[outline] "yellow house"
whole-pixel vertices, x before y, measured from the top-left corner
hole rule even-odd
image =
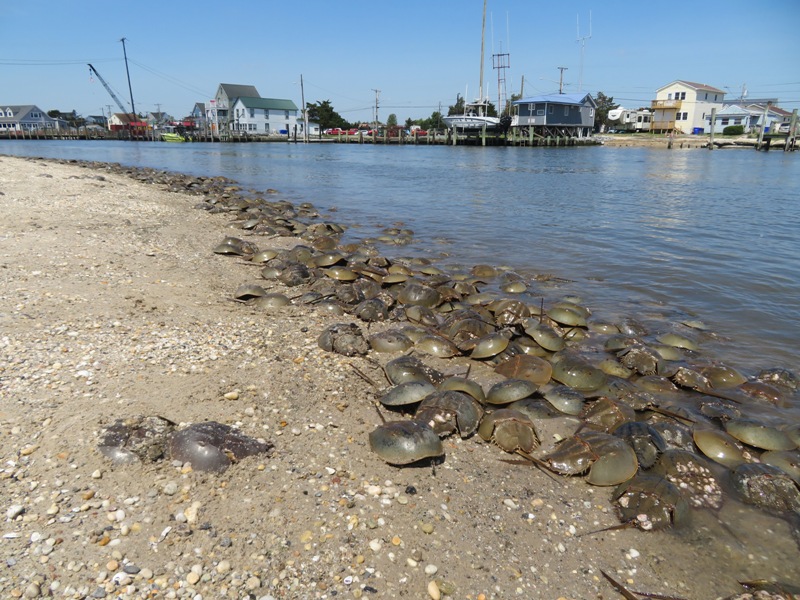
[[[656,99],[651,102],[652,118],[651,130],[655,133],[670,133],[697,134],[704,133],[708,125],[708,117],[711,113],[712,108],[722,109],[725,92],[709,85],[681,80],[677,80],[656,90]]]

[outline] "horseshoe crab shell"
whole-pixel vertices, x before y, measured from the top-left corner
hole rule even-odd
[[[287,306],[291,304],[291,300],[286,295],[278,293],[267,293],[262,296],[254,298],[253,305],[260,308],[275,308]]]
[[[378,352],[402,352],[413,346],[412,340],[402,332],[397,330],[389,330],[371,335],[368,340],[372,349]]]
[[[383,395],[379,400],[384,406],[404,406],[420,402],[429,395],[436,391],[436,388],[430,383],[426,381],[408,381],[395,386]]]
[[[446,436],[456,430],[462,438],[468,437],[476,431],[484,412],[479,402],[466,393],[451,390],[443,391],[439,390],[426,397],[421,403],[415,415],[415,420],[427,422],[437,434]]]
[[[568,386],[581,391],[592,391],[598,389],[606,383],[607,379],[607,375],[601,370],[595,367],[581,357],[569,355],[561,356],[557,363],[554,360],[552,378]]]
[[[532,395],[538,390],[539,386],[535,383],[526,379],[507,379],[493,385],[486,394],[486,401],[488,404],[499,405],[508,404],[528,397]]]
[[[243,284],[238,286],[233,295],[236,300],[249,300],[266,295],[267,291],[262,286],[255,284]]]
[[[194,424],[173,434],[170,440],[170,452],[172,459],[191,463],[193,470],[204,471],[221,472],[228,468],[233,463],[247,457],[268,452],[272,448],[271,444],[265,443],[249,437],[226,425],[215,422],[204,422]]]
[[[371,450],[387,463],[395,465],[404,465],[411,464],[424,459],[444,455],[444,448],[439,437],[428,424],[416,421],[395,421],[386,423],[373,430],[369,435],[369,442]]]
[[[496,332],[478,339],[470,355],[471,358],[476,359],[490,358],[504,351],[508,346],[511,337],[505,332]]]

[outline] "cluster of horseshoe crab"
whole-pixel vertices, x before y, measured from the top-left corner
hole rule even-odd
[[[240,237],[226,237],[213,252],[236,256],[260,268],[260,282],[244,284],[234,292],[234,300],[259,306],[312,305],[347,318],[325,329],[317,338],[320,348],[347,356],[400,354],[380,365],[389,385],[378,392],[380,405],[396,416],[369,433],[372,452],[391,465],[403,466],[436,459],[444,454],[443,437],[478,438],[543,469],[561,475],[583,475],[592,486],[617,486],[611,496],[622,524],[652,531],[685,524],[692,508],[720,509],[727,493],[796,522],[800,517],[800,380],[788,370],[771,368],[749,377],[729,365],[702,354],[701,344],[709,335],[701,322],[689,319],[650,328],[630,317],[611,322],[599,318],[577,297],[543,298],[531,288],[537,283],[507,269],[478,265],[468,270],[448,272],[423,259],[389,260],[367,244],[339,245],[342,228],[330,223],[301,224],[298,212],[283,206],[285,214],[266,218],[239,205],[236,224],[257,233],[301,236],[303,243],[285,251],[262,249]],[[469,376],[471,368],[492,370],[504,379],[486,389]],[[427,356],[449,361],[460,375],[440,371],[422,362]],[[542,434],[556,422],[561,429],[557,444],[542,444]],[[408,230],[392,230],[384,241],[407,239]],[[313,215],[311,205],[301,205],[300,210]],[[381,330],[366,336],[363,327]]]

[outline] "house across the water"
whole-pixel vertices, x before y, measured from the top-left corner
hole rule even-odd
[[[595,113],[597,106],[590,93],[554,93],[523,98],[512,103],[517,107],[517,117],[515,126],[527,131],[534,136],[547,137],[574,137],[581,138],[591,136],[594,128]]]

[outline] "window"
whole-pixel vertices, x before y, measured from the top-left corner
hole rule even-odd
[[[268,109],[265,109],[264,111],[265,119],[269,120],[270,114]]]
[[[726,126],[729,124],[729,118],[722,118],[721,121],[721,125]]]
[[[554,107],[553,105],[549,105],[548,108],[548,114],[554,114]]]
[[[742,119],[740,118],[735,118],[733,123],[735,124],[733,125],[740,125],[742,123]]]
[[[569,116],[570,112],[570,107],[565,105],[564,108],[564,116]]]
[[[717,94],[715,94],[714,96],[714,100],[716,103],[717,99]]]
[[[590,108],[589,116],[592,117],[594,117],[594,108]]]
[[[672,100],[672,93],[668,93],[668,98],[666,99],[671,100]]]
[[[254,118],[255,116],[255,109],[253,108],[249,108],[250,118]]]
[[[705,93],[705,98],[703,99],[708,100],[708,93]]]
[[[539,109],[536,111],[536,115],[539,116],[544,116],[545,114],[545,113],[544,109]]]
[[[688,120],[688,112],[683,112],[683,119],[681,119],[685,121]]]
[[[289,112],[287,109],[285,112],[285,119],[289,120]],[[288,129],[288,124],[287,127]]]
[[[686,97],[686,92],[681,92],[680,97],[681,100],[684,100]]]

